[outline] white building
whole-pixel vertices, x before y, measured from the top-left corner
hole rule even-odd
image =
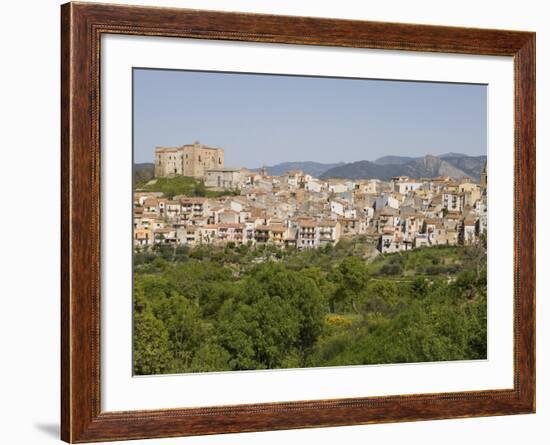
[[[423,184],[422,182],[410,181],[395,181],[394,184],[394,192],[399,193],[405,195],[409,193],[410,192],[418,190],[422,188]]]
[[[214,169],[208,169],[205,173],[205,184],[207,187],[211,187],[227,189],[240,189],[244,184],[246,180],[246,176],[243,171],[244,170],[233,168],[218,168]]]
[[[375,205],[374,204],[375,209],[381,209],[385,207],[390,207],[394,209],[399,209],[400,205],[400,201],[389,194],[385,193],[380,196],[376,198]]]
[[[442,202],[444,207],[450,212],[458,212],[462,211],[463,207],[464,195],[460,193],[451,192],[447,193],[442,193]]]
[[[314,179],[313,179],[306,182],[304,187],[306,191],[312,192],[319,193],[321,192],[323,187],[321,183],[318,181]]]
[[[334,215],[340,216],[344,216],[345,204],[342,200],[332,200],[331,199],[330,204],[331,213]]]

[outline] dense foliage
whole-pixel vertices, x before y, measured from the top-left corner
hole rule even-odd
[[[336,247],[303,252],[229,245],[225,248],[203,247],[170,247],[135,252],[134,311],[134,370],[136,374],[146,374],[392,363],[458,360],[486,358],[486,256],[484,247],[430,247],[397,254],[372,256],[372,250],[361,240],[343,240]]]

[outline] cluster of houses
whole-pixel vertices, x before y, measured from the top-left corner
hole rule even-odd
[[[487,228],[487,183],[485,169],[478,184],[469,178],[458,180],[447,177],[412,179],[404,176],[385,181],[374,179],[353,180],[343,179],[322,180],[300,171],[290,171],[281,176],[270,176],[264,168],[258,172],[219,167],[209,169],[202,175],[206,186],[218,190],[230,188],[240,194],[215,198],[180,196],[167,197],[158,192],[135,191],[134,196],[134,243],[137,248],[158,245],[189,246],[208,245],[272,245],[284,248],[310,249],[337,244],[342,238],[362,236],[384,253],[397,252],[425,246],[448,245],[475,245]]]

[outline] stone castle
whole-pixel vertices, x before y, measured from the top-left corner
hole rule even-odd
[[[192,144],[184,145],[180,147],[155,147],[155,177],[166,177],[180,175],[192,177],[199,179],[204,178],[207,170],[220,169],[224,167],[224,152],[223,148],[209,147],[197,141]]]

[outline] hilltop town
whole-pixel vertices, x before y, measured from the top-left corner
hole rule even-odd
[[[269,175],[265,168],[254,171],[243,168],[229,168],[224,166],[224,149],[206,146],[197,142],[179,147],[156,147],[155,152],[154,180],[150,181],[152,185],[160,178],[189,177],[201,182],[208,191],[232,191],[229,195],[216,197],[180,195],[167,196],[161,192],[136,189],[133,198],[134,244],[137,249],[158,245],[189,246],[208,245],[223,246],[228,244],[269,245],[285,248],[309,249],[335,245],[343,238],[361,237],[384,253],[404,251],[420,247],[444,245],[476,245],[487,229],[487,173],[484,167],[479,183],[468,177],[458,179],[445,176],[430,178],[410,178],[406,176],[397,176],[388,181],[376,179],[321,179],[299,170],[293,170],[277,176]]]

